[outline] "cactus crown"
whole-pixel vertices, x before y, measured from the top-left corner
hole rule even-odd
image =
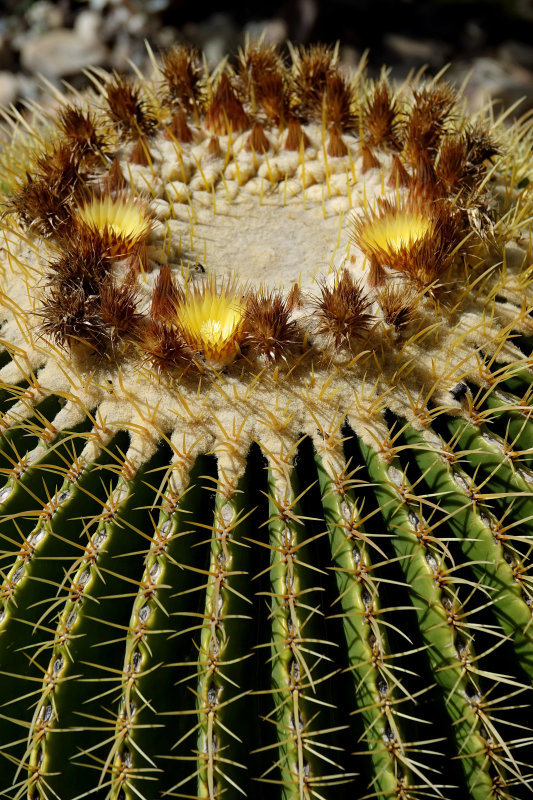
[[[342,72],[335,48],[292,49],[290,67],[273,47],[248,42],[233,68],[224,62],[209,75],[195,50],[179,46],[162,56],[150,79],[91,72],[94,88],[82,96],[58,97],[56,113],[6,114],[6,141],[0,164],[4,196],[2,278],[2,531],[7,565],[0,610],[2,754],[6,758],[10,796],[48,800],[247,796],[257,791],[286,800],[343,796],[398,798],[521,797],[530,779],[527,756],[533,743],[525,719],[533,667],[529,569],[531,502],[530,414],[531,257],[530,128],[526,122],[467,117],[455,90],[440,80],[392,86],[385,73],[378,81]]]

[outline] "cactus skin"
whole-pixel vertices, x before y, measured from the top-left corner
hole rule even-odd
[[[332,49],[293,50],[290,72],[274,49],[252,44],[240,57],[238,72],[204,77],[194,53],[178,47],[152,80],[136,85],[94,72],[95,93],[63,107],[55,119],[10,117],[0,185],[6,187],[2,263],[0,506],[3,584],[0,604],[0,794],[11,799],[47,800],[257,797],[290,800],[337,798],[516,800],[531,794],[533,638],[530,564],[533,499],[531,396],[531,196],[527,174],[532,134],[523,122],[507,128],[491,120],[501,144],[493,147],[485,120],[464,121],[451,90],[438,84],[394,91],[386,83],[342,78]],[[276,239],[268,202],[292,213],[296,244],[286,241],[287,263],[264,288],[237,289],[247,274],[248,229],[264,213],[265,238]],[[200,277],[202,205],[210,210],[214,239],[242,213],[243,273],[228,279],[225,258],[206,249],[213,279]],[[322,213],[328,257],[316,277],[312,242],[300,266],[298,219],[317,228]],[[353,244],[333,244],[356,198],[364,205],[346,222]],[[100,224],[98,216],[117,214],[116,197],[124,227]],[[94,201],[90,235],[82,232],[88,197]],[[217,291],[217,319],[200,315]],[[376,235],[376,218],[387,236]]]

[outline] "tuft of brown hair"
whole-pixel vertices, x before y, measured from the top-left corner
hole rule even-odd
[[[307,49],[302,47],[294,53],[293,74],[293,87],[292,110],[295,116],[305,121],[312,120],[321,123],[324,119],[327,125],[332,124],[342,131],[349,131],[355,127],[356,117],[352,110],[353,94],[349,81],[343,76],[338,67],[336,50],[324,45],[314,45]]]
[[[128,279],[121,284],[116,284],[110,275],[100,285],[99,298],[100,306],[99,313],[105,329],[105,333],[107,350],[116,354],[120,344],[126,337],[130,339],[134,337],[139,327],[142,317],[137,310],[137,293],[134,283]]]
[[[140,88],[118,74],[114,74],[105,86],[105,98],[108,109],[107,113],[113,123],[117,126],[124,136],[136,140],[141,137],[149,137],[154,134],[157,123],[157,119],[153,110],[142,97]]]
[[[262,290],[255,294],[251,294],[247,300],[242,347],[254,357],[260,356],[269,362],[275,362],[286,358],[298,339],[297,323],[291,318],[292,300],[285,298],[281,292],[275,290],[268,292]]]
[[[39,327],[40,333],[53,340],[58,346],[65,347],[80,343],[86,344],[96,351],[101,353],[105,348],[105,326],[102,322],[99,311],[99,299],[97,294],[88,294],[81,285],[71,281],[52,286],[44,293],[42,304],[37,314],[44,320]]]
[[[401,133],[403,140],[406,159],[416,172],[422,182],[430,182],[433,171],[433,165],[441,139],[446,130],[446,124],[450,119],[455,103],[455,93],[447,84],[441,83],[414,91],[411,110],[402,127]]]
[[[271,124],[283,125],[288,116],[290,100],[288,77],[284,62],[276,49],[275,45],[268,45],[261,42],[248,42],[244,50],[239,53],[238,70],[239,78],[253,115],[257,116],[260,110]]]
[[[227,73],[223,71],[206,113],[204,123],[206,128],[217,135],[224,135],[230,133],[241,133],[249,128],[249,122],[248,117]]]
[[[268,151],[270,147],[270,143],[264,131],[263,125],[259,122],[255,122],[245,144],[245,149],[250,152],[261,153]]]
[[[94,115],[89,112],[84,112],[76,106],[68,105],[60,109],[58,116],[58,125],[63,135],[75,152],[77,158],[82,159],[88,156],[105,156],[108,150],[106,139],[105,135],[98,128]]]
[[[364,337],[373,321],[373,316],[368,311],[371,302],[363,290],[361,284],[355,283],[349,271],[344,269],[340,278],[333,288],[328,287],[324,279],[320,285],[320,296],[313,298],[313,305],[316,310],[315,328],[317,333],[328,337],[336,347],[347,347],[351,352],[353,340]]]
[[[176,319],[176,311],[179,304],[183,297],[183,292],[178,286],[174,278],[168,265],[164,265],[161,269],[154,286],[151,303],[150,315],[155,321],[170,323]]]
[[[303,146],[304,150],[310,143],[308,136],[303,130],[300,121],[295,119],[289,119],[287,134],[284,146],[286,150],[293,151],[299,151]]]
[[[418,300],[418,296],[412,287],[409,287],[389,284],[380,291],[377,296],[378,303],[382,311],[384,321],[393,327],[398,332],[408,326],[414,320],[416,305]]]
[[[176,45],[162,56],[161,70],[165,92],[163,99],[163,103],[175,111],[182,110],[186,116],[199,113],[202,97],[202,72],[199,54],[196,48],[186,45]]]
[[[476,186],[485,173],[487,162],[500,151],[486,130],[479,126],[468,128],[461,133],[443,137],[436,162],[435,169],[436,179],[446,193],[468,192]]]
[[[370,147],[387,147],[395,149],[399,148],[399,117],[397,103],[393,95],[387,80],[384,76],[374,87],[373,91],[367,100],[363,108],[364,134],[364,140]]]
[[[156,320],[151,320],[138,330],[135,341],[138,348],[148,363],[160,373],[177,366],[194,363],[192,352],[183,339],[176,327],[164,322]]]

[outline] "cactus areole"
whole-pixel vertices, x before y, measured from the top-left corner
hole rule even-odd
[[[167,797],[305,800],[335,798],[516,800],[530,795],[533,758],[531,723],[533,656],[531,562],[533,505],[531,178],[531,124],[490,112],[467,116],[460,94],[443,80],[417,78],[399,86],[340,70],[336,48],[291,49],[290,64],[271,46],[249,42],[237,58],[208,73],[198,52],[180,45],[153,61],[154,75],[132,79],[93,70],[91,91],[53,97],[52,111],[4,112],[0,178],[2,208],[0,254],[1,421],[0,794],[11,800],[159,800]]]

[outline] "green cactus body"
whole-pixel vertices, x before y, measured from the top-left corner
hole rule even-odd
[[[2,192],[0,422],[2,589],[0,600],[0,794],[11,800],[141,800],[256,797],[285,800],[462,798],[516,800],[531,794],[533,638],[531,578],[533,499],[531,395],[531,125],[466,115],[456,92],[438,80],[391,87],[387,80],[341,73],[335,48],[292,49],[290,67],[272,47],[250,43],[235,61],[207,74],[197,53],[180,46],[156,61],[151,79],[92,73],[94,89],[80,96],[57,96],[54,112],[6,113],[0,180]]]

